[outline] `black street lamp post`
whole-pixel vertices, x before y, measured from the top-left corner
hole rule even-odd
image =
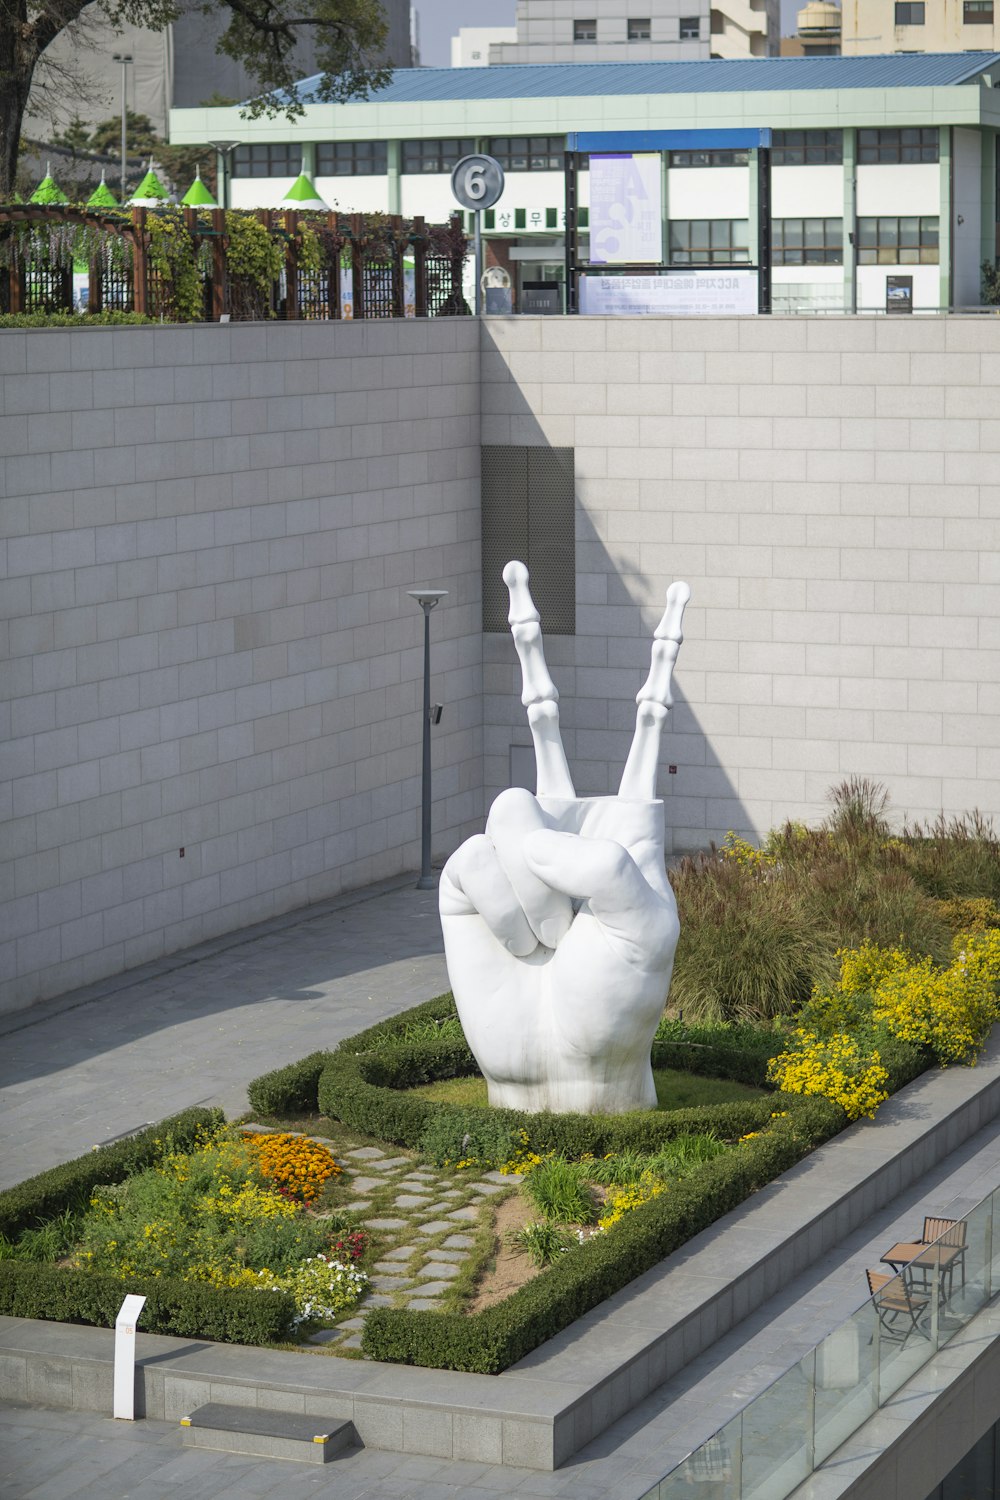
[[[447,596],[447,590],[424,589],[406,591],[422,608],[424,615],[423,731],[421,853],[421,871],[416,889],[434,889],[438,883],[431,870],[431,725],[440,721],[441,709],[436,705],[432,715],[430,696],[430,613],[440,600]]]

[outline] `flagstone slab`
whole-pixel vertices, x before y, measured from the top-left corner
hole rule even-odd
[[[450,1228],[449,1222],[440,1220],[431,1220],[433,1221],[419,1225],[419,1232],[430,1235],[434,1235]]]
[[[376,1218],[365,1221],[367,1227],[371,1229],[387,1231],[391,1230],[404,1229],[407,1225],[407,1220],[393,1217],[386,1217],[384,1218]]]
[[[418,1278],[434,1278],[448,1281],[460,1275],[460,1268],[451,1263],[432,1261],[421,1268],[417,1273]]]

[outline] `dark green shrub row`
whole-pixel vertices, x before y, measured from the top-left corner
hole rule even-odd
[[[112,310],[104,310],[95,314],[79,314],[68,312],[0,313],[0,329],[59,327],[78,327],[144,325],[153,325],[157,320],[145,314]]]
[[[42,1173],[0,1193],[0,1235],[15,1240],[23,1230],[36,1227],[87,1199],[94,1185],[116,1183],[154,1163],[164,1139],[169,1136],[177,1149],[184,1150],[194,1143],[199,1133],[222,1125],[224,1117],[220,1110],[195,1107],[182,1112],[123,1140],[95,1149],[83,1156]]]
[[[140,1331],[252,1345],[274,1343],[289,1336],[295,1311],[294,1301],[287,1293],[249,1289],[223,1289],[173,1278],[148,1278],[123,1280],[102,1272],[65,1270],[49,1264],[10,1260],[0,1262],[0,1311],[3,1315],[113,1327],[124,1296],[131,1292],[147,1296],[140,1320]]]
[[[782,1038],[773,1028],[748,1024],[725,1027],[709,1025],[689,1025],[681,1021],[662,1021],[658,1029],[652,1050],[653,1068],[673,1068],[704,1076],[723,1077],[757,1087],[768,1087],[767,1066],[769,1059],[782,1049]]]
[[[844,1113],[829,1101],[793,1099],[784,1095],[775,1097],[788,1114],[774,1120],[763,1134],[711,1162],[661,1196],[634,1210],[608,1233],[595,1236],[500,1304],[472,1317],[376,1308],[367,1316],[362,1341],[363,1352],[377,1360],[495,1374],[501,1372],[657,1263],[844,1127]]]
[[[267,1073],[251,1081],[247,1089],[251,1109],[260,1115],[279,1116],[293,1116],[302,1113],[314,1113],[318,1110],[317,1087],[320,1076],[334,1054],[328,1050],[315,1052],[297,1062]]]
[[[431,1042],[355,1054],[338,1049],[319,1079],[318,1099],[321,1112],[373,1137],[422,1149],[437,1162],[471,1156],[494,1163],[510,1158],[522,1130],[527,1133],[533,1149],[573,1155],[600,1155],[625,1149],[652,1151],[679,1133],[713,1130],[722,1137],[735,1137],[767,1123],[775,1106],[773,1097],[666,1112],[645,1111],[617,1116],[594,1116],[524,1112],[449,1105],[407,1092],[423,1082],[475,1072],[476,1063],[464,1042],[450,1037]]]
[[[333,1055],[330,1051],[318,1051],[297,1062],[261,1075],[248,1085],[248,1096],[252,1109],[259,1113],[278,1117],[317,1112],[319,1108],[317,1089],[320,1075]],[[345,1039],[336,1050],[357,1053],[403,1042],[407,1031],[431,1023],[437,1023],[457,1017],[452,995],[448,992]]]

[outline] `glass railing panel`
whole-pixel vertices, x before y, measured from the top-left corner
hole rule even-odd
[[[811,1471],[812,1407],[815,1351],[811,1350],[808,1355],[758,1396],[743,1412],[743,1441],[742,1446],[743,1500],[783,1500]]]
[[[878,1393],[876,1376],[878,1316],[874,1305],[868,1302],[817,1346],[815,1383],[814,1462],[820,1464],[878,1409]]]
[[[925,1282],[922,1270],[911,1267],[892,1279],[872,1300],[877,1324],[875,1331],[879,1404],[881,1405],[912,1377],[933,1354],[937,1346],[936,1280]]]
[[[699,1500],[710,1495],[713,1500],[742,1500],[744,1493],[741,1486],[742,1448],[742,1412],[696,1450],[668,1475],[642,1500]]]
[[[993,1285],[993,1203],[987,1199],[968,1214],[932,1248],[937,1249],[940,1259],[940,1290],[941,1304],[938,1317],[939,1345],[944,1343],[969,1322],[991,1300]]]

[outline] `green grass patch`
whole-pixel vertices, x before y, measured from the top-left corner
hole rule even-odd
[[[670,1068],[653,1070],[659,1111],[667,1111],[728,1102],[762,1096],[765,1090],[729,1079],[701,1076]],[[411,1092],[421,1097],[457,1106],[484,1107],[488,1104],[486,1082],[479,1074],[465,1077],[442,1079],[416,1087]]]

